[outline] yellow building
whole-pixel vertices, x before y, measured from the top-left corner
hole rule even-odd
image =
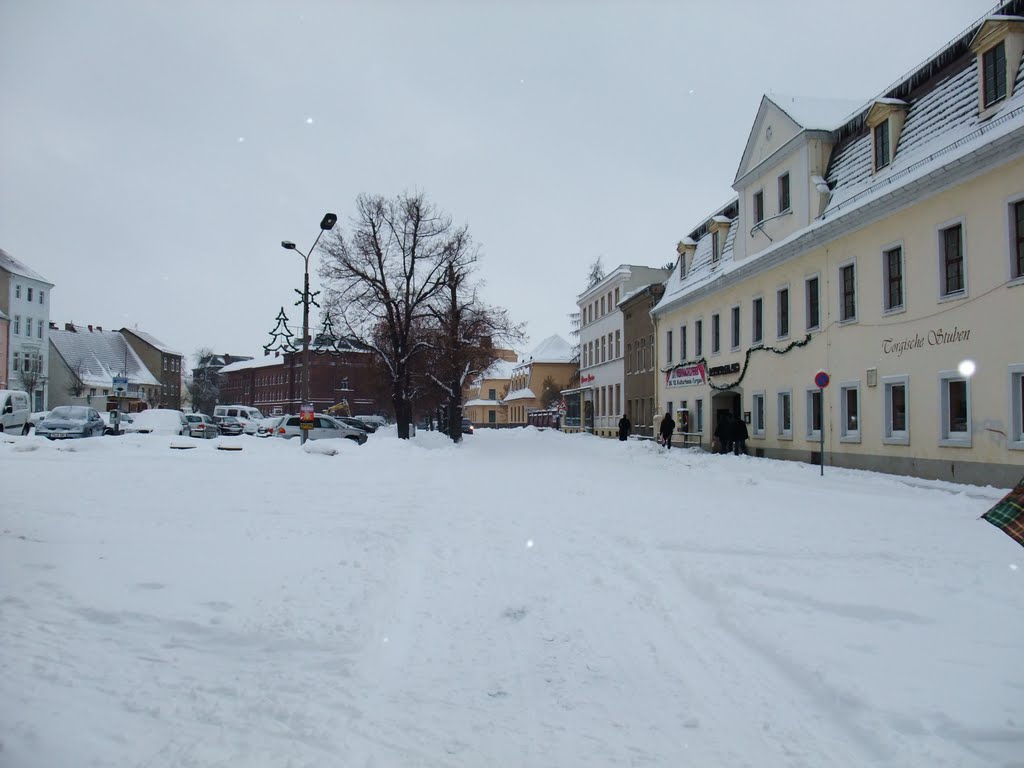
[[[510,383],[510,389],[503,401],[508,409],[508,423],[513,424],[528,424],[527,417],[530,411],[545,409],[545,392],[557,394],[562,390],[568,388],[578,368],[572,346],[558,335],[554,335],[544,340],[527,356],[513,367]]]
[[[503,425],[508,423],[507,406],[502,400],[509,392],[513,369],[516,365],[516,361],[502,358],[496,361],[471,382],[464,393],[463,415],[471,420],[474,425]]]
[[[874,100],[856,105],[764,96],[732,185],[738,197],[706,218],[679,245],[679,261],[653,314],[658,331],[659,407],[689,411],[690,427],[709,438],[724,412],[748,418],[750,453],[817,463],[823,437],[827,464],[1000,486],[1014,485],[1024,470],[1024,67],[1024,20],[998,16],[981,22]],[[814,383],[819,370],[831,377],[824,391]]]

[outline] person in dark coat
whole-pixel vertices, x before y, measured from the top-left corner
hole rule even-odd
[[[631,431],[631,424],[627,415],[624,414],[618,423],[618,436],[620,441],[626,441]]]
[[[733,419],[731,434],[731,438],[734,455],[746,454],[746,442],[749,436],[746,425],[742,418]]]
[[[670,414],[667,411],[664,417],[660,424],[659,431],[663,443],[667,449],[671,449],[671,441],[676,425]]]
[[[728,453],[731,447],[732,437],[732,431],[731,418],[728,413],[723,413],[719,420],[713,435],[719,440],[719,453],[723,454]]]

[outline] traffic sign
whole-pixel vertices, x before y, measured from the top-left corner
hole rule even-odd
[[[311,404],[301,406],[300,411],[300,429],[307,430],[313,429],[314,425],[314,406]]]
[[[128,378],[123,376],[113,376],[113,391],[118,394],[124,394],[127,390],[128,382]]]
[[[814,378],[814,383],[818,388],[823,389],[829,385],[830,381],[830,377],[828,373],[823,370],[817,372]]]

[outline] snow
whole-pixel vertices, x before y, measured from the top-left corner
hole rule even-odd
[[[743,457],[712,455],[533,429],[479,430],[456,447],[435,431],[402,442],[388,426],[359,446],[245,437],[198,441],[193,451],[168,450],[183,438],[130,436],[59,443],[7,436],[0,449],[0,651],[0,764],[14,766],[507,766],[968,766],[1017,764],[1020,758],[1024,590],[1021,548],[979,517],[1005,491],[826,468]]]
[[[770,93],[765,96],[792,118],[802,128],[810,130],[831,130],[837,128],[846,120],[865,108],[864,99],[853,99],[798,96]]]
[[[573,356],[573,346],[556,334],[545,339],[528,355],[527,359],[519,364],[528,363],[572,362]]]
[[[275,356],[265,356],[261,358],[253,358],[231,363],[222,367],[218,373],[225,374],[237,371],[267,367],[283,364],[283,358]]]
[[[149,370],[135,351],[120,332],[74,325],[75,331],[63,329],[49,329],[49,338],[57,352],[73,374],[77,375],[84,385],[92,387],[112,388],[114,376],[126,375],[129,385],[159,386],[160,382]]]

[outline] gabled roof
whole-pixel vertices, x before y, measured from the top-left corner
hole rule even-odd
[[[793,119],[795,123],[805,130],[833,130],[864,108],[864,101],[859,99],[808,97],[770,93],[764,97],[772,102]]]
[[[161,341],[152,335],[134,328],[122,328],[121,333],[127,332],[131,333],[164,354],[180,356],[184,357],[181,353],[173,350]]]
[[[493,362],[479,377],[480,380],[489,379],[494,379],[499,380],[511,378],[512,372],[516,366],[516,363],[504,359],[500,359]]]
[[[522,365],[526,363],[556,363],[571,362],[574,358],[573,346],[556,334],[545,339],[522,361],[517,365]]]
[[[85,385],[111,388],[113,377],[125,373],[130,384],[157,386],[161,383],[146,367],[121,333],[114,331],[89,330],[86,326],[73,326],[76,331],[50,329],[48,335],[52,345],[68,367]]]
[[[267,356],[262,358],[249,359],[232,363],[221,368],[219,373],[224,374],[244,370],[267,367],[284,364],[284,357]]]
[[[41,282],[51,287],[54,285],[40,275],[2,249],[0,249],[0,269],[23,277]]]

